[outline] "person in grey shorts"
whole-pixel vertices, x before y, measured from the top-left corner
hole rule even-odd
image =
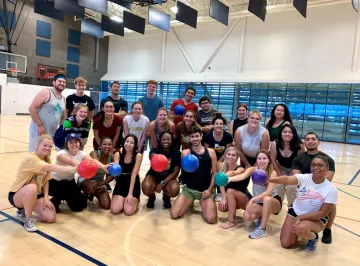
[[[59,125],[62,125],[66,115],[65,110],[65,97],[61,94],[66,87],[66,76],[59,74],[53,78],[53,88],[46,88],[42,90],[36,95],[31,104],[29,108],[29,112],[31,117],[30,129],[29,130],[30,135],[29,144],[29,152],[35,151],[37,142],[39,136],[45,134],[49,135],[53,137]]]

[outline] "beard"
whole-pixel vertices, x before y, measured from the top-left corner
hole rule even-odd
[[[65,88],[65,86],[61,87],[63,86],[54,86],[55,90],[59,91],[57,92],[62,92]]]

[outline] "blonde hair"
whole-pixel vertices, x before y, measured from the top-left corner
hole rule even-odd
[[[165,122],[165,126],[164,128],[165,130],[163,131],[170,131],[170,122],[169,124],[170,120],[168,118]],[[158,108],[156,115],[156,119],[160,111],[165,111],[168,117],[169,115],[169,114],[166,108],[162,107]]]
[[[76,106],[73,110],[71,114],[74,115],[82,108],[84,108],[88,111],[86,112],[89,113],[89,109],[88,106],[82,103],[81,103],[77,105]]]
[[[260,117],[260,121],[262,119],[262,115],[260,111],[256,110],[252,110],[249,114],[249,116],[253,115],[254,114],[258,115]]]
[[[225,173],[228,172],[228,163],[226,158],[226,154],[230,151],[232,150],[235,151],[237,157],[236,162],[240,156],[239,151],[234,147],[230,147],[226,149],[223,156],[222,157],[219,161],[219,162],[223,162],[222,163],[221,169],[218,170]]]
[[[258,156],[258,155],[262,153],[266,155],[269,161],[269,163],[266,169],[265,170],[269,178],[270,176],[273,171],[273,167],[271,158],[270,153],[270,152],[264,149],[261,149],[256,155],[256,161]]]
[[[53,139],[50,135],[44,134],[42,135],[38,138],[36,150],[37,150],[40,144],[45,140],[51,140],[53,143]],[[50,159],[51,153],[49,155],[45,156],[44,160],[46,163],[50,163]]]
[[[87,84],[87,80],[84,78],[80,76],[76,78],[74,82],[74,84],[78,85],[79,84],[84,83],[86,85]]]

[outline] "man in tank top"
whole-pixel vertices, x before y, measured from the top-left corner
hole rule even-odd
[[[194,126],[190,132],[190,141],[192,145],[191,149],[187,149],[182,152],[182,158],[189,154],[196,156],[199,162],[198,168],[193,172],[186,172],[183,168],[182,173],[184,184],[183,189],[179,197],[175,201],[170,211],[171,218],[175,219],[182,217],[190,206],[195,200],[199,200],[203,216],[206,222],[212,224],[217,222],[217,210],[215,202],[214,177],[217,172],[217,161],[215,152],[211,149],[206,148],[201,144],[202,138],[202,131],[200,127]]]
[[[29,108],[31,119],[29,133],[30,133],[29,146],[29,152],[35,151],[37,144],[38,137],[43,134],[47,134],[53,137],[59,125],[62,125],[66,117],[65,106],[65,98],[62,93],[66,86],[66,79],[64,75],[58,73],[53,79],[53,88],[46,88],[42,90],[36,95],[31,104]]]

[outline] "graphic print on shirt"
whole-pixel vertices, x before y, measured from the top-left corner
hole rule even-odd
[[[38,173],[33,175],[29,183],[32,184],[36,184],[38,188],[38,194],[40,189],[41,192],[41,189],[45,181],[46,176],[47,172],[43,170],[40,170],[42,171]]]
[[[221,153],[225,150],[225,146],[220,145],[216,143],[215,142],[215,147],[213,149],[218,152]]]
[[[60,105],[59,104],[58,102],[57,105],[50,111],[49,112],[49,113],[56,114],[59,116],[62,116],[62,113],[63,111]]]
[[[73,101],[73,104],[74,108],[79,104],[83,104],[87,106],[88,104],[86,100],[85,103],[81,102],[77,103]]]
[[[306,189],[306,187],[301,188],[303,189],[298,190],[297,195],[297,199],[302,200],[307,200],[310,205],[318,207],[321,207],[324,201],[324,200],[323,196],[319,193],[310,189]]]
[[[182,134],[182,136],[181,134],[182,142],[187,143],[191,142],[190,141],[190,140],[189,136],[186,136]]]

